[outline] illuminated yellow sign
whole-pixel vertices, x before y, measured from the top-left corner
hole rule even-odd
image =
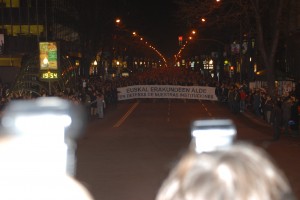
[[[41,74],[41,78],[44,79],[58,79],[58,73],[57,72],[53,72],[49,71],[47,72],[42,72]]]
[[[6,8],[7,7],[17,8],[20,7],[20,0],[4,0],[4,3],[6,4]],[[3,1],[2,2],[3,4]]]
[[[57,70],[58,68],[58,63],[57,59],[58,55],[57,46],[56,42],[41,42],[39,43],[40,59],[40,70]]]

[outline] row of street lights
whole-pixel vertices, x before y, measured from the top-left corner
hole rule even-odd
[[[187,38],[184,43],[180,42],[178,42],[182,45],[178,53],[174,56],[175,58],[175,66],[180,67],[185,67],[193,69],[193,70],[201,72],[202,74],[206,76],[210,76],[211,78],[215,78],[219,80],[220,72],[220,61],[214,62],[216,61],[214,57],[209,55],[208,55],[204,57],[200,55],[200,58],[197,56],[189,61],[189,63],[187,63],[185,59],[189,60],[189,58],[184,58],[183,56],[184,50],[189,47],[191,42],[202,41],[208,41],[220,44],[224,47],[226,45],[222,42],[214,39],[201,38],[197,38],[197,32],[196,30],[192,30],[186,37]],[[219,59],[221,58],[218,56],[214,56]],[[181,39],[183,40],[183,36]]]
[[[215,61],[216,66],[212,69],[210,68],[209,70],[217,74],[211,74],[212,76],[216,75],[218,76],[221,71],[228,75],[230,79],[231,78],[235,78],[235,82],[238,78],[241,83],[245,77],[243,77],[243,71],[247,70],[247,73],[251,70],[251,66],[253,65],[253,71],[250,72],[251,75],[247,74],[249,79],[249,77],[255,77],[256,65],[252,54],[250,52],[246,56],[247,51],[247,47],[243,47],[250,41],[243,41],[243,36],[241,28],[241,24],[240,23],[239,34],[239,42],[235,42],[231,44],[226,44],[218,39],[208,38],[198,38],[195,30],[190,31],[186,36],[185,42],[183,41],[183,37],[179,35],[179,42],[180,48],[178,52],[174,57],[175,61],[175,66],[180,66],[180,62],[187,63],[184,61],[183,54],[184,50],[186,51],[187,47],[190,46],[190,42],[201,41],[209,41],[215,43],[219,46],[217,52],[218,50],[217,64]],[[232,63],[225,57],[228,56],[226,51],[226,47],[229,47]],[[203,66],[202,65],[203,70],[208,69],[204,67],[205,63],[211,63],[211,59],[204,58],[206,59],[202,62]],[[207,18],[203,17],[199,19],[201,23],[207,23]],[[241,67],[248,63],[249,67],[249,70]],[[222,0],[216,0],[218,6]],[[242,52],[242,48],[246,48],[246,53]],[[254,49],[254,45],[252,43],[250,48]],[[223,52],[219,50],[222,45]],[[214,57],[212,54],[207,57]],[[253,43],[253,41],[250,42]]]
[[[136,68],[143,66],[145,67],[149,65],[149,67],[165,67],[167,66],[165,57],[149,42],[147,41],[135,31],[131,31],[126,28],[125,27],[120,18],[116,18],[114,22],[116,27],[113,38],[112,50],[111,59],[109,62],[105,61],[105,66],[98,66],[103,64],[103,58],[100,56],[96,56],[96,59],[90,64],[93,69],[89,71],[91,72],[98,73],[98,67],[104,67],[105,74],[108,75],[108,68],[116,69],[116,74],[112,74],[113,76],[118,75],[122,75],[121,71],[129,67]],[[132,37],[138,43],[129,43],[132,45],[137,44],[142,46],[142,48],[147,48],[155,54],[159,58],[159,62],[151,61],[147,59],[143,60],[139,59],[137,60],[133,59],[131,65],[125,58],[125,54],[128,49],[127,47],[118,52],[119,47],[120,49],[120,44],[117,43],[119,39],[119,43],[122,39],[117,38],[117,34],[116,30],[123,31],[123,40],[127,40],[126,36]],[[125,42],[125,45],[128,45],[128,43]],[[123,55],[124,56],[120,56],[120,53]],[[132,69],[127,69],[130,71]],[[133,48],[139,48],[138,47]]]
[[[246,35],[243,41],[242,45],[235,42],[230,44],[226,44],[220,40],[208,38],[196,38],[196,31],[191,31],[186,40],[181,47],[179,51],[175,56],[175,66],[181,66],[181,61],[187,67],[185,59],[192,59],[191,54],[189,58],[187,58],[187,55],[184,59],[183,53],[187,54],[187,47],[191,46],[192,42],[204,41],[216,43],[217,47],[217,52],[216,56],[214,51],[209,53],[211,54],[204,57],[203,53],[200,57],[203,62],[199,62],[202,67],[203,70],[208,70],[204,65],[212,60],[214,61],[214,67],[209,69],[209,70],[215,74],[209,73],[205,73],[216,77],[220,76],[227,77],[236,81],[242,82],[245,80],[249,81],[254,80],[257,75],[259,75],[257,68],[255,55],[256,49],[256,44],[254,39],[248,38]],[[242,65],[243,63],[244,69],[247,73],[246,75],[242,75]],[[190,67],[195,69],[193,66],[188,66]]]

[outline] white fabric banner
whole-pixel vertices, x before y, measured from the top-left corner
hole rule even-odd
[[[125,87],[117,88],[118,92],[118,101],[123,100],[139,98],[162,98],[183,99],[188,99],[211,100],[217,100],[217,98],[215,94],[215,87],[199,86],[186,86],[164,85],[135,85],[133,86],[129,86]]]

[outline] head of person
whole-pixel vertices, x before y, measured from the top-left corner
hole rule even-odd
[[[236,143],[225,149],[199,153],[191,149],[181,158],[177,164],[171,171],[169,175],[163,183],[157,195],[156,200],[245,200],[290,200],[295,199],[288,181],[284,174],[274,163],[271,158],[263,149],[247,143]]]

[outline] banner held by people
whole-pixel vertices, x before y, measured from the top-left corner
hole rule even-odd
[[[165,85],[134,85],[132,86],[122,87],[118,88],[118,101],[123,100],[139,98],[160,98],[183,99],[189,99],[208,100],[212,100],[216,102],[217,98],[215,94],[215,87],[199,86],[187,86]]]

